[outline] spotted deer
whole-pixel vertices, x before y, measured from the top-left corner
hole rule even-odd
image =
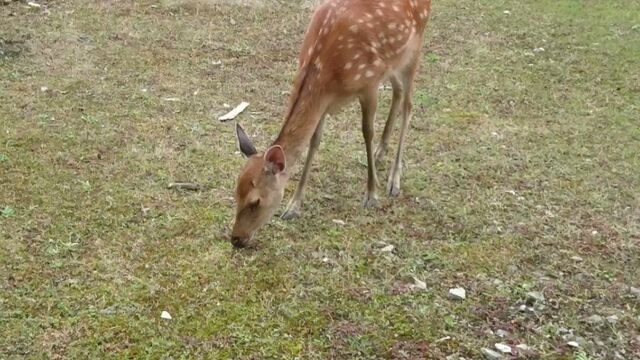
[[[399,196],[403,149],[412,113],[412,93],[431,5],[431,0],[327,0],[316,9],[306,32],[299,57],[299,65],[284,122],[279,134],[267,151],[258,152],[241,126],[236,124],[236,133],[240,149],[248,159],[238,179],[236,191],[237,211],[230,241],[238,248],[252,244],[252,238],[257,229],[267,222],[281,203],[291,168],[307,147],[309,148],[300,180],[282,218],[291,219],[299,216],[312,161],[320,143],[325,116],[336,111],[351,100],[358,99],[362,113],[362,128],[367,156],[368,174],[364,207],[378,206],[376,162],[381,160],[385,154],[397,114],[401,112],[402,120],[398,148],[390,173],[387,190],[390,196]],[[374,124],[380,83],[388,79],[391,83],[393,91],[390,111],[377,150],[373,151]]]

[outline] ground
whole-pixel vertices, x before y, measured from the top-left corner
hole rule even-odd
[[[237,151],[232,123],[219,123],[217,117],[244,100],[252,104],[238,119],[263,149],[279,130],[296,65],[296,55],[312,8],[303,1],[98,1],[42,1],[39,8],[17,0],[0,8],[0,359],[55,358],[441,359],[454,354],[480,360],[482,350],[500,342],[513,346],[513,358],[578,359],[640,359],[640,295],[631,287],[640,288],[640,3],[634,0],[590,1],[560,0],[518,1],[435,0],[415,97],[415,113],[405,155],[402,195],[396,199],[383,198],[380,210],[362,209],[367,163],[355,105],[329,120],[310,182],[303,217],[290,223],[275,219],[259,233],[257,250],[234,250],[226,239],[234,212],[232,192],[243,159]],[[175,180],[201,183],[201,191],[177,191],[166,186]],[[377,128],[379,135],[389,103],[390,89],[384,88]],[[458,286],[466,288],[466,300],[448,300],[448,289]],[[385,181],[392,156],[387,154],[379,178]],[[527,306],[528,292],[539,292],[545,297]],[[299,175],[296,171],[286,193],[291,194]],[[170,312],[172,320],[160,319],[161,311]]]

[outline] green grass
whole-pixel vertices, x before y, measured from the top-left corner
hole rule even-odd
[[[237,252],[226,240],[233,214],[232,190],[243,159],[237,153],[232,124],[217,123],[216,117],[244,99],[252,104],[239,120],[263,148],[278,132],[295,68],[297,52],[311,9],[291,0],[244,6],[200,0],[168,1],[89,1],[67,0],[37,10],[17,1],[0,9],[0,358],[130,358],[339,359],[352,358],[441,359],[453,353],[478,360],[481,347],[491,348],[498,342],[529,345],[533,350],[517,358],[640,358],[640,301],[627,287],[640,287],[640,127],[640,5],[633,0],[435,1],[422,68],[416,84],[415,111],[406,156],[402,195],[398,200],[384,199],[380,210],[368,211],[360,208],[367,174],[357,107],[351,106],[330,120],[312,173],[303,218],[290,223],[275,219],[260,232],[258,250]],[[534,312],[519,312],[528,291],[542,291],[548,301]],[[173,181],[192,181],[205,185],[200,192],[176,192],[165,187]],[[447,300],[447,289],[460,285],[467,290],[467,301]],[[618,323],[588,324],[586,317],[618,315]],[[379,130],[387,110],[391,91],[383,90]],[[427,283],[427,290],[412,290],[413,276]],[[378,251],[388,243],[396,247],[390,255]],[[486,332],[508,330],[503,340]],[[580,350],[565,345],[570,339],[581,342]],[[159,318],[162,310],[171,312],[171,322]],[[379,172],[385,180],[391,156]]]

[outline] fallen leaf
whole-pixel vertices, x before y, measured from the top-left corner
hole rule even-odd
[[[238,105],[238,106],[228,113],[218,118],[219,121],[227,121],[232,120],[242,112],[249,106],[249,102],[243,102]]]

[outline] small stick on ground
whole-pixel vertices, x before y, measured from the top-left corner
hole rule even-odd
[[[169,188],[167,189],[185,190],[194,191],[198,191],[202,189],[202,185],[194,183],[179,182],[177,183],[169,183],[167,187]]]

